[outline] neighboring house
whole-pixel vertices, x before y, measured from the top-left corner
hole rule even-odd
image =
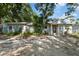
[[[73,22],[72,22],[67,19],[68,20],[62,20],[64,21],[60,20],[56,20],[50,21],[49,20],[47,28],[49,36],[50,35],[54,35],[54,34],[58,35],[63,34],[63,36],[66,32],[70,34],[71,34],[75,32],[79,32],[79,24],[77,24]]]
[[[33,31],[33,27],[32,23],[22,22],[14,22],[10,23],[6,23],[0,25],[2,25],[2,31],[3,33],[16,32],[22,32],[22,31],[25,25],[26,27],[26,31],[34,32]]]

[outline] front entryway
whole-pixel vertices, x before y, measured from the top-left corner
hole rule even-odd
[[[57,33],[57,26],[55,24],[53,27],[53,33]]]

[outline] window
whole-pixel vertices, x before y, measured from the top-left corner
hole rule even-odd
[[[12,30],[12,26],[10,24],[9,28],[9,32],[13,31]]]
[[[9,26],[9,29],[12,30],[12,26]]]

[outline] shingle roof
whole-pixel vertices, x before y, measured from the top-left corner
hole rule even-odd
[[[65,23],[64,21],[60,20],[52,20],[54,21],[49,21],[48,24],[73,24],[71,23]]]
[[[31,21],[30,23],[26,22],[8,22],[10,23],[5,23],[3,24],[12,25],[33,25],[33,23]]]

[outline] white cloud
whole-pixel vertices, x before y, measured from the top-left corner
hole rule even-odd
[[[59,17],[61,19],[62,17],[62,19],[65,18],[65,14],[63,14],[63,15]]]
[[[76,10],[77,11],[79,11],[79,5]]]
[[[58,3],[58,6],[65,6],[67,4],[63,3]]]
[[[73,16],[77,16],[76,12],[75,14],[74,12]]]

